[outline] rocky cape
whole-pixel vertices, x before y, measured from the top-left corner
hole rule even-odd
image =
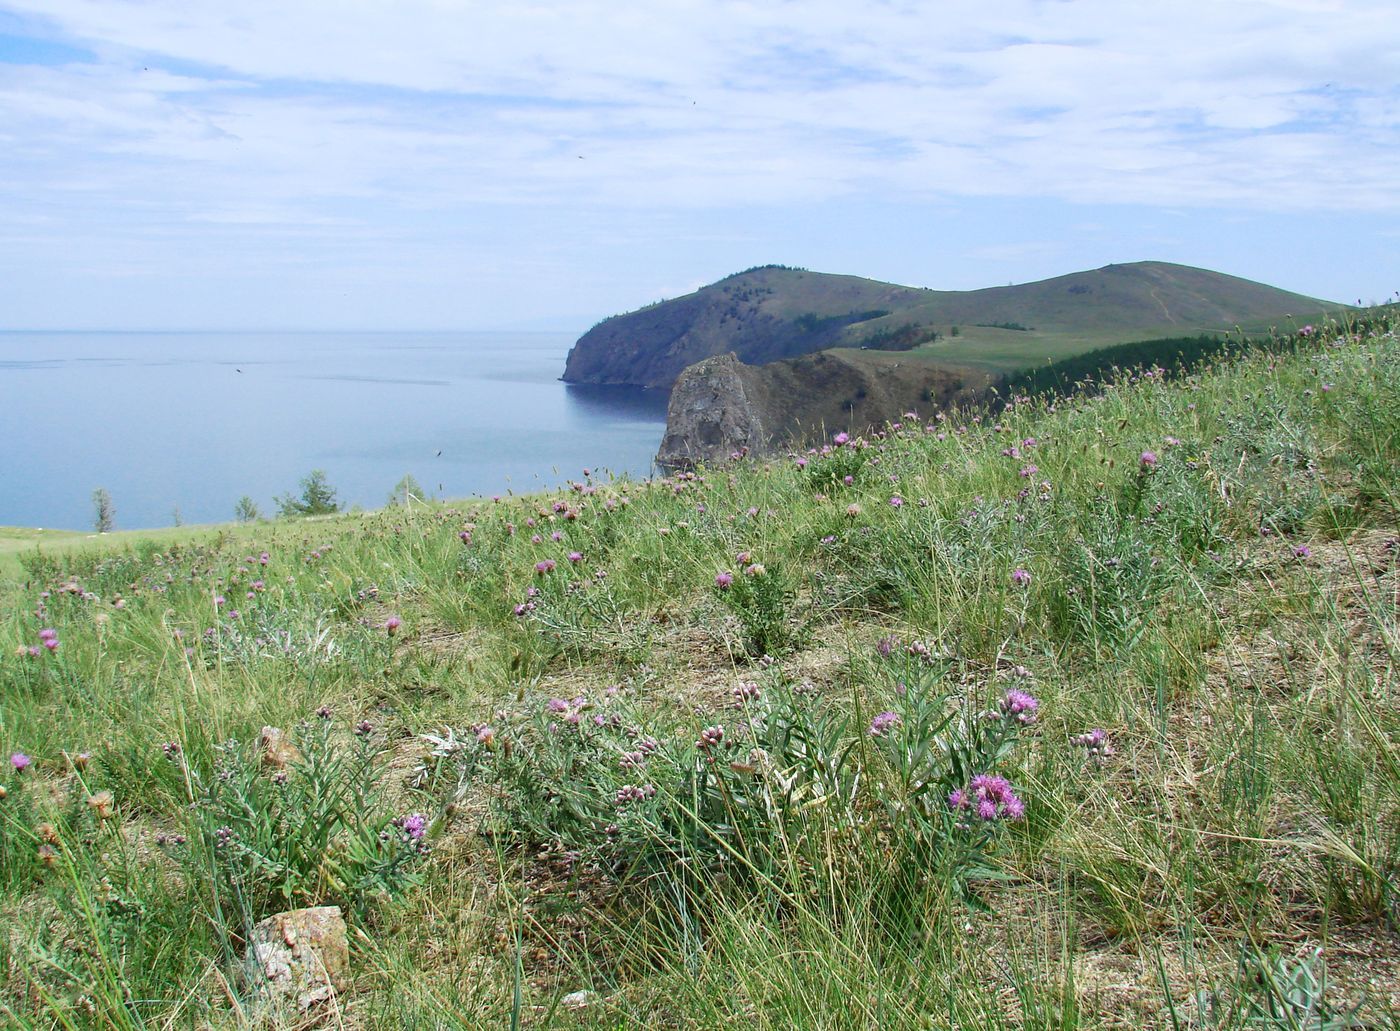
[[[732,351],[745,364],[760,365],[838,347],[878,350],[945,350],[959,331],[967,342],[969,326],[1034,332],[1050,353],[1205,330],[1224,331],[1322,310],[1328,303],[1221,273],[1162,262],[1118,264],[1031,283],[969,291],[940,291],[778,266],[764,266],[738,273],[686,295],[605,319],[582,336],[569,352],[562,380],[572,383],[669,389],[686,366]]]
[[[800,441],[817,440],[843,430],[859,432],[909,410],[926,414],[985,397],[994,377],[979,370],[949,367],[901,355],[833,350],[758,366],[746,364],[733,352],[709,358],[685,368],[671,391],[666,430],[657,457],[657,465],[671,471],[724,461],[736,453],[766,454]]]
[[[1108,345],[1265,326],[1342,307],[1213,271],[1160,262],[1142,262],[1105,267],[1026,284],[967,291],[939,291],[778,266],[754,267],[686,295],[604,320],[581,337],[568,354],[564,382],[671,390],[667,427],[657,460],[665,468],[682,468],[727,457],[733,450],[768,451],[837,431],[860,431],[912,409],[925,413],[979,397],[998,376]]]

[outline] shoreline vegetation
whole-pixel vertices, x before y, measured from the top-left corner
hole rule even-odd
[[[764,459],[744,456],[650,482],[583,476],[545,494],[389,507],[375,512],[90,536],[0,529],[0,1015],[15,1028],[257,1027],[261,977],[244,962],[256,923],[292,907],[338,906],[349,925],[347,973],[285,1024],[360,1027],[763,1028],[1321,1028],[1400,1027],[1400,312],[1388,307],[1299,328],[1259,345],[1208,355],[1177,376],[1156,365],[1076,372],[1072,390],[1007,396],[998,408],[905,414],[879,430]]]

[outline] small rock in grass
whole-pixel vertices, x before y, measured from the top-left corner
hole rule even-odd
[[[349,956],[346,924],[338,907],[325,906],[278,913],[256,924],[250,936],[245,961],[250,986],[261,1003],[278,1010],[306,1011],[316,1004],[328,1001],[347,986],[349,970]]]
[[[566,995],[561,1000],[561,1005],[568,1009],[582,1009],[592,1004],[595,997],[593,993],[587,990],[579,990]]]
[[[301,758],[299,751],[280,728],[271,726],[263,726],[258,740],[261,751],[261,762],[265,767],[273,769],[284,769]]]

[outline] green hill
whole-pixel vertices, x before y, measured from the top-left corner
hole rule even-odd
[[[837,347],[910,350],[927,359],[999,373],[1094,348],[1132,340],[1240,328],[1257,329],[1294,316],[1301,322],[1345,307],[1217,272],[1160,262],[1140,262],[1106,267],[1027,284],[968,291],[918,289],[854,277],[771,266],[747,270],[688,295],[604,320],[579,339],[569,354],[563,378],[566,382],[622,384],[668,389],[684,367],[731,350],[746,364],[761,364]]]

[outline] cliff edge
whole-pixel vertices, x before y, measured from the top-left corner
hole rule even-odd
[[[839,431],[862,432],[908,410],[927,417],[939,410],[983,397],[993,380],[986,372],[937,364],[904,355],[863,351],[832,350],[758,366],[744,364],[733,352],[701,361],[683,370],[672,390],[665,433],[657,457],[657,464],[666,470],[680,470],[727,460],[735,451],[761,455],[818,441]]]

